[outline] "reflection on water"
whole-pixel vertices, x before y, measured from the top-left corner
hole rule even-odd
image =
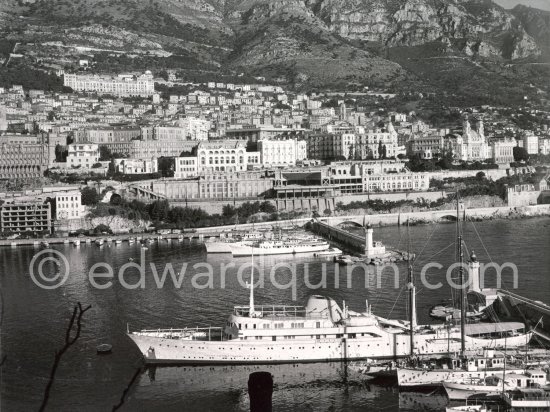
[[[239,281],[239,264],[249,260],[219,255],[207,256],[202,245],[164,241],[150,245],[145,252],[145,288],[126,289],[115,276],[109,288],[98,290],[88,282],[88,271],[96,262],[109,262],[116,272],[131,259],[140,264],[141,247],[136,243],[106,246],[82,245],[78,248],[68,245],[54,246],[70,260],[70,276],[65,285],[57,290],[41,290],[30,280],[28,264],[38,249],[28,247],[0,249],[0,278],[5,310],[1,334],[2,351],[8,355],[1,377],[1,409],[9,411],[37,410],[56,348],[61,347],[65,329],[75,302],[93,305],[84,320],[81,338],[63,358],[52,392],[49,410],[108,410],[119,401],[120,396],[140,363],[140,354],[125,334],[128,323],[131,329],[222,325],[233,306],[247,304],[249,291]],[[356,375],[340,364],[307,364],[243,367],[159,368],[143,373],[128,395],[127,410],[154,411],[163,410],[231,410],[240,411],[249,409],[246,385],[250,371],[267,370],[274,374],[275,386],[273,401],[279,411],[310,410],[440,410],[446,398],[437,395],[426,397],[399,394],[394,388],[375,385]],[[267,272],[282,260],[297,264],[294,301],[293,288],[277,289],[269,279],[255,291],[257,304],[304,304],[310,295],[319,293],[333,297],[338,302],[345,300],[351,310],[363,311],[366,298],[377,315],[406,319],[406,301],[400,288],[393,288],[394,276],[382,277],[382,289],[377,289],[372,276],[353,272],[349,288],[345,271],[337,272],[331,262],[323,273],[323,260],[307,256],[265,258]],[[518,266],[520,274],[518,293],[537,300],[547,301],[550,288],[550,218],[519,221],[495,221],[478,223],[476,227],[484,242],[478,240],[471,224],[464,229],[468,250],[474,249],[480,261],[489,261],[488,253],[494,262],[512,261]],[[450,224],[411,227],[412,251],[418,255],[418,264],[436,260],[446,267],[453,262],[454,247],[446,248],[454,242],[455,228]],[[428,309],[442,299],[452,297],[449,288],[434,291],[419,287],[418,310],[420,322],[429,322]],[[189,268],[179,288],[169,281],[161,288],[156,288],[150,264],[159,270],[170,262],[178,273],[184,264]],[[406,249],[407,232],[403,227],[375,228],[375,239],[399,249]],[[202,262],[213,263],[214,288],[194,289],[192,283],[193,275],[205,269],[192,270],[192,266]],[[128,269],[123,277],[127,284],[139,284],[141,274],[135,269]],[[96,356],[96,345],[106,342],[113,344],[113,354],[106,356]],[[286,284],[293,275],[281,269],[275,276],[279,284]],[[312,291],[304,280],[307,275],[312,285],[326,277],[326,286]],[[236,263],[226,271],[222,288],[221,263]],[[430,281],[443,280],[439,271],[428,272]],[[399,281],[402,287],[406,276],[405,264],[400,267]],[[244,280],[248,280],[249,268],[240,272]]]

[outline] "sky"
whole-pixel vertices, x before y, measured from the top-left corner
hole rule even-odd
[[[506,8],[512,8],[518,4],[518,3],[537,8],[550,11],[550,0],[492,0],[496,3]]]

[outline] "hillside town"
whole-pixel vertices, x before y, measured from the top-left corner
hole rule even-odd
[[[493,180],[519,173],[535,173],[535,168],[527,160],[534,157],[543,165],[550,153],[550,113],[526,108],[546,121],[536,129],[522,129],[512,122],[509,108],[485,107],[464,109],[449,108],[457,122],[436,128],[412,112],[402,113],[384,109],[383,101],[396,96],[381,92],[301,94],[268,84],[180,83],[171,73],[167,81],[147,72],[113,76],[61,73],[68,93],[53,93],[42,90],[25,90],[20,85],[0,89],[0,190],[3,203],[0,207],[0,232],[4,234],[27,232],[51,233],[56,229],[78,227],[86,212],[81,193],[83,187],[97,187],[100,192],[148,203],[161,200],[191,208],[200,208],[210,213],[221,213],[224,204],[240,205],[244,202],[267,201],[277,210],[332,214],[337,208],[337,203],[386,198],[384,194],[424,193],[435,190],[431,181],[474,176],[480,173]],[[543,203],[548,180],[544,177],[537,181],[508,188],[507,203],[516,206]],[[362,104],[366,98],[380,106],[377,111]],[[187,94],[171,93],[175,85],[184,86]],[[26,215],[20,222],[13,216]]]

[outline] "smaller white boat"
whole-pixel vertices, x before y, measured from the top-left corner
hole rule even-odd
[[[351,257],[352,256],[346,255],[340,255],[334,257],[334,262],[339,264],[346,265],[352,265],[354,262]]]
[[[148,247],[144,246],[142,246],[143,251],[144,250],[148,250]]]
[[[96,245],[101,246],[104,244],[104,240],[102,239],[98,239],[95,241]]]
[[[489,412],[489,410],[486,406],[482,405],[462,405],[464,406],[460,406],[446,407],[446,412]]]
[[[69,244],[70,240],[69,242],[69,239],[64,239],[63,242],[65,244]]]
[[[43,241],[40,243],[42,247],[49,247],[49,243],[47,241]]]
[[[519,389],[538,388],[547,388],[548,384],[545,372],[540,370],[528,370],[524,373],[512,373],[504,375],[504,380],[499,377],[493,375],[489,376],[484,379],[472,379],[467,381],[455,382],[443,382],[443,385],[450,400],[465,400],[474,396],[499,394],[503,392]]]
[[[315,258],[316,257],[328,256],[341,255],[342,253],[342,251],[340,249],[331,247],[331,248],[328,249],[324,251],[321,251],[314,253]]]
[[[113,239],[111,238],[107,238],[107,242],[110,243],[112,243]]]
[[[76,239],[73,241],[73,245],[76,246],[80,246],[80,241],[79,239]]]
[[[128,240],[129,244],[131,244],[135,243],[135,239],[133,238],[129,238]]]
[[[122,242],[122,240],[120,239],[116,239],[115,244],[121,244]]]
[[[550,392],[540,388],[532,388],[528,389],[520,389],[502,394],[505,403],[514,410],[528,411],[532,410],[533,412],[540,411],[546,411],[550,410]]]

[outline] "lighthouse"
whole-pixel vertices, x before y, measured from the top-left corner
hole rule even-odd
[[[469,274],[469,292],[481,292],[480,285],[480,272],[479,274],[480,265],[478,261],[474,251],[473,250],[468,264]]]
[[[365,242],[364,253],[367,258],[372,258],[384,256],[386,253],[386,249],[384,245],[379,241],[375,242],[373,239],[373,228],[369,222],[365,228]]]

